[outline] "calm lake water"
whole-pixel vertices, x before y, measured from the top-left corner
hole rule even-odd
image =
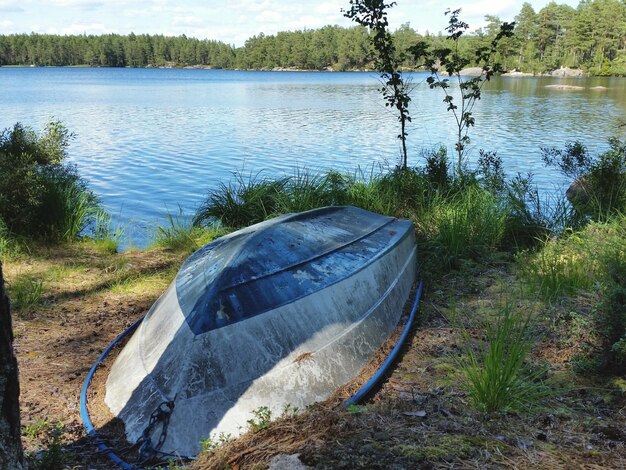
[[[296,169],[326,170],[330,167],[350,172],[392,167],[398,162],[400,151],[396,116],[384,106],[375,73],[256,72],[208,70],[69,68],[0,68],[0,129],[8,128],[18,121],[40,130],[50,117],[61,120],[76,135],[68,153],[118,223],[128,224],[127,233],[133,246],[146,246],[155,227],[166,223],[167,212],[177,213],[179,205],[189,216],[219,182],[228,181],[235,171],[251,174],[291,174]],[[617,133],[615,122],[626,117],[626,79],[497,78],[488,84],[475,110],[476,126],[471,132],[470,162],[477,158],[479,148],[499,151],[508,173],[532,171],[541,187],[547,189],[566,184],[556,172],[542,167],[540,147],[561,146],[567,141],[580,140],[596,152],[607,148],[607,138]],[[423,163],[419,150],[454,145],[453,116],[445,111],[440,90],[430,90],[425,83],[426,74],[413,74],[413,84],[409,149],[411,166]],[[585,91],[566,91],[545,87],[557,83],[585,86]],[[591,90],[599,85],[607,90]]]

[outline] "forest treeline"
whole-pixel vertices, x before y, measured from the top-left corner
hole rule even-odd
[[[0,35],[0,65],[70,66],[77,65],[120,67],[198,66],[234,69],[262,69],[289,68],[318,70],[328,68],[339,70],[367,69],[371,62],[370,44],[367,30],[361,27],[326,26],[315,30],[280,32],[275,35],[258,34],[248,39],[243,47],[238,48],[215,40],[204,40],[183,36],[173,37],[158,35],[134,34],[78,35],[64,36],[32,33],[27,34]],[[516,17],[515,35],[500,42],[499,59],[506,69],[538,73],[563,67],[580,68],[593,75],[626,75],[626,2],[622,0],[582,0],[577,8],[552,2],[536,12],[529,3],[524,3]],[[446,40],[442,33],[419,33],[406,23],[393,33],[397,54],[404,54],[404,64],[408,67],[420,66],[406,53],[408,48],[419,40],[425,40],[435,47],[442,46]],[[488,43],[498,31],[502,20],[496,16],[486,15],[487,25],[462,37],[460,44],[462,52],[472,59],[474,50]]]

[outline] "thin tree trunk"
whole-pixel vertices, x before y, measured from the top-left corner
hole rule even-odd
[[[407,151],[406,142],[405,123],[405,119],[401,117],[401,133],[402,149],[403,165],[403,169],[406,169],[408,164]]]
[[[17,361],[13,349],[13,333],[11,316],[8,299],[5,294],[1,262],[0,264],[0,468],[4,469],[19,470],[25,468],[20,435],[19,388]]]

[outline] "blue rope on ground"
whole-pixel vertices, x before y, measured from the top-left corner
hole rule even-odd
[[[83,384],[80,396],[80,416],[88,436],[92,438],[98,449],[110,459],[115,464],[125,470],[136,470],[140,468],[129,464],[116,455],[113,450],[104,442],[95,429],[91,421],[87,406],[87,391],[96,370],[99,365],[116,345],[120,341],[137,328],[138,325],[143,321],[144,316],[137,320],[128,328],[114,339],[98,358],[91,368]]]
[[[117,455],[113,449],[99,436],[92,423],[87,406],[87,394],[89,386],[97,368],[110,352],[119,342],[136,329],[145,317],[141,317],[112,341],[102,353],[93,365],[84,381],[80,396],[80,415],[88,436],[92,438],[99,451],[104,454],[116,465],[125,470],[141,470],[142,467],[127,463]],[[397,356],[407,336],[414,319],[422,292],[422,281],[420,280],[413,307],[406,325],[398,341],[387,358],[370,380],[364,384],[357,393],[343,403],[342,407],[346,407],[352,404],[358,403],[384,376]],[[180,457],[186,460],[193,460],[193,458],[185,457]]]
[[[414,320],[420,300],[423,285],[422,280],[420,280],[416,294],[415,299],[409,318],[401,335],[396,344],[386,359],[373,376],[352,397],[345,401],[342,405],[343,408],[356,404],[368,394],[377,383],[381,381],[399,353],[405,341]]]

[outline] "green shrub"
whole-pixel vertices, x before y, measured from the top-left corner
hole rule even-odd
[[[61,239],[67,241],[75,240],[87,227],[95,222],[98,213],[102,211],[99,207],[99,202],[95,195],[87,188],[86,184],[78,175],[75,167],[68,165],[57,165],[42,168],[44,190],[42,196],[42,202],[38,206],[36,212],[41,232],[48,238],[55,240]]]
[[[451,186],[452,180],[450,173],[451,171],[451,166],[447,154],[447,148],[444,146],[440,146],[439,149],[423,153],[426,163],[424,169],[424,174],[429,183],[436,189],[447,189]]]
[[[254,417],[246,421],[252,433],[256,433],[263,430],[268,428],[271,423],[271,410],[266,406],[262,406],[252,411]]]
[[[64,126],[58,122],[49,122],[44,131],[40,134],[18,123],[11,129],[7,129],[0,133],[0,218],[12,235],[19,235],[34,238],[57,240],[73,240],[94,220],[99,201],[78,174],[75,166],[65,163],[66,150],[72,136]]]
[[[485,325],[485,342],[474,345],[467,330],[463,330],[465,337],[464,355],[457,361],[466,379],[467,391],[473,403],[478,409],[488,412],[505,411],[509,409],[517,409],[535,404],[541,397],[545,396],[546,390],[539,380],[544,370],[531,371],[525,363],[526,358],[532,347],[533,341],[529,330],[530,318],[514,312],[511,304],[507,304],[499,318]]]
[[[215,438],[209,437],[205,439],[201,440],[201,452],[212,452],[218,449],[226,444],[230,442],[234,439],[231,433],[226,433],[222,432]]]
[[[60,470],[67,468],[66,463],[68,457],[64,454],[64,450],[62,444],[62,439],[66,432],[65,426],[61,423],[53,425],[44,420],[40,420],[34,424],[25,426],[23,432],[31,441],[39,441],[44,447],[41,451],[36,454],[26,454],[30,463],[30,468],[37,470]]]
[[[572,203],[577,211],[582,215],[590,216],[593,220],[605,220],[617,213],[626,211],[626,142],[612,137],[609,141],[609,149],[595,158],[591,156],[585,146],[579,142],[567,143],[564,150],[552,148],[542,149],[544,162],[549,166],[555,166],[565,175],[578,183],[578,190],[572,196]]]

